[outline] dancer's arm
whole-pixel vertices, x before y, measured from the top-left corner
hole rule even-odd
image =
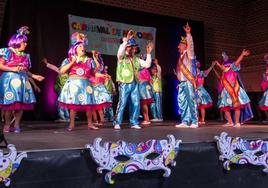
[[[46,64],[46,67],[58,73],[59,75],[60,72],[58,67],[52,64],[48,63],[47,59],[45,58],[43,58],[42,62]]]
[[[188,23],[188,21],[186,25],[186,26],[183,27],[186,33],[187,47],[187,54],[190,59],[194,59],[195,57],[194,50],[194,46],[193,39],[191,33],[191,29]]]
[[[119,60],[122,59],[125,53],[125,50],[128,40],[132,38],[133,36],[134,38],[134,32],[131,30],[130,30],[127,35],[128,36],[123,38],[123,42],[119,47],[117,54],[117,57]]]
[[[147,56],[146,54],[146,59],[145,61],[141,59],[140,60],[139,58],[140,62],[141,67],[149,68],[151,65],[152,60],[151,55],[151,53],[154,47],[153,42],[152,44],[151,42],[147,44],[146,48]]]
[[[75,62],[75,57],[71,57],[69,58],[68,59],[69,63],[65,65],[63,65],[60,69],[60,74],[65,74],[71,67]]]
[[[210,67],[205,71],[204,72],[207,77],[208,75],[214,66],[215,66],[216,62],[217,61],[212,61],[212,63]]]
[[[4,65],[5,60],[1,58],[0,59],[0,70],[8,72],[17,72],[24,71],[24,68],[21,66],[9,67]]]
[[[217,78],[220,79],[220,76],[217,71],[213,68],[213,70]]]
[[[27,73],[29,77],[34,79],[40,82],[44,80],[46,78],[44,77],[43,76],[34,74],[29,71],[27,71]]]
[[[37,85],[34,80],[30,77],[29,78],[30,83],[33,85],[35,91],[39,93],[40,91],[41,93],[41,90]]]
[[[237,68],[239,66],[244,57],[248,56],[249,54],[250,56],[250,51],[245,49],[244,48],[241,54],[235,62],[234,64]]]

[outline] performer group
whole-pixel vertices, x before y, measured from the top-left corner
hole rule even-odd
[[[152,59],[151,54],[154,47],[150,41],[147,45],[145,55],[138,55],[141,50],[135,40],[134,33],[131,29],[124,38],[118,49],[116,74],[117,90],[111,77],[108,72],[109,68],[105,63],[99,52],[92,50],[92,57],[86,56],[85,47],[88,42],[85,34],[77,32],[73,33],[71,37],[72,44],[60,68],[44,60],[45,66],[58,74],[55,83],[55,90],[58,95],[57,101],[59,121],[68,123],[67,131],[75,130],[76,111],[82,111],[86,113],[88,129],[96,130],[107,121],[112,121],[115,130],[121,129],[125,107],[129,106],[129,121],[132,129],[142,129],[140,125],[147,126],[152,122],[163,122],[162,109],[162,93],[161,68],[157,59]],[[239,75],[240,65],[243,59],[250,55],[249,51],[244,49],[236,61],[232,61],[224,51],[222,55],[222,61],[215,60],[207,70],[200,70],[200,63],[196,58],[194,51],[194,44],[189,23],[184,26],[186,36],[182,37],[178,45],[179,56],[175,72],[177,78],[179,82],[178,89],[178,104],[181,114],[181,123],[174,126],[178,128],[197,128],[205,124],[205,110],[213,105],[213,101],[204,86],[204,79],[213,71],[218,79],[218,108],[223,111],[227,122],[224,126],[240,127],[246,121],[253,117],[250,105],[250,101]],[[44,81],[44,77],[30,72],[31,64],[30,55],[24,52],[27,46],[29,30],[28,26],[23,26],[9,39],[8,48],[0,48],[0,107],[2,111],[4,121],[3,132],[21,133],[20,122],[24,110],[32,110],[36,102],[34,91],[41,92],[34,81]],[[259,103],[260,110],[268,111],[268,99],[267,95],[268,85],[268,69],[266,68],[261,85],[264,92],[263,96]],[[118,93],[119,99],[115,114],[112,107],[113,97]],[[268,54],[264,58],[268,68]],[[140,116],[144,117],[143,122],[139,121]]]

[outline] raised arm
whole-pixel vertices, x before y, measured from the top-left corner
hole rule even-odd
[[[222,70],[220,71],[225,71],[226,69],[224,65],[222,65],[217,61],[215,61],[215,64]]]
[[[213,70],[217,78],[220,79],[220,76],[217,71],[213,68]]]
[[[194,46],[193,39],[191,33],[191,29],[188,23],[187,23],[185,27],[184,25],[184,29],[186,33],[187,47],[187,52],[188,56],[190,59],[194,59],[195,57],[194,50]]]
[[[46,64],[46,67],[58,73],[59,75],[60,72],[58,67],[52,64],[48,63],[47,59],[45,58],[43,58],[42,62]]]
[[[212,61],[212,63],[210,67],[205,71],[204,72],[207,77],[208,75],[214,66],[215,66],[216,62],[217,61]]]
[[[117,57],[119,60],[122,59],[123,55],[124,57],[125,50],[128,40],[132,38],[133,36],[134,38],[134,32],[131,30],[130,30],[127,35],[128,36],[123,38],[123,42],[119,47],[117,54]]]
[[[250,51],[245,49],[244,48],[241,54],[235,62],[234,64],[236,67],[239,66],[244,57],[248,56],[249,54],[250,56]]]
[[[141,59],[140,58],[140,63],[141,67],[149,68],[151,65],[152,60],[151,55],[151,53],[154,47],[153,42],[152,44],[151,42],[147,44],[146,48],[147,56],[146,54],[146,59],[145,61]]]

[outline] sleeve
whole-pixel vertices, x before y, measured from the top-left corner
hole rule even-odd
[[[194,46],[193,39],[191,34],[187,34],[186,38],[187,42],[187,54],[189,58],[190,59],[194,59],[195,57],[194,50]]]
[[[238,72],[240,69],[240,64],[237,66],[235,66],[235,63],[233,63],[231,64],[231,68],[234,72]]]
[[[8,62],[10,59],[11,52],[10,49],[6,48],[1,48],[0,51],[0,57],[4,59],[4,60]]]
[[[122,59],[123,55],[124,56],[126,45],[127,45],[127,41],[124,41],[119,47],[117,54],[117,58],[120,59]]]
[[[148,68],[151,66],[151,60],[152,62],[151,54],[147,54],[146,56],[146,60],[145,61],[141,59],[139,59],[141,67]]]
[[[66,59],[64,59],[60,67],[62,67],[70,63],[67,57]]]

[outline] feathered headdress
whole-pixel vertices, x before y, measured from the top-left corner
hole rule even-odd
[[[21,28],[17,30],[17,34],[20,35],[28,35],[30,33],[29,28],[28,26],[22,26]]]
[[[85,34],[77,32],[73,33],[71,37],[71,41],[72,45],[74,45],[78,43],[78,42],[82,42],[85,46],[86,45],[88,44],[88,39],[87,39]]]

